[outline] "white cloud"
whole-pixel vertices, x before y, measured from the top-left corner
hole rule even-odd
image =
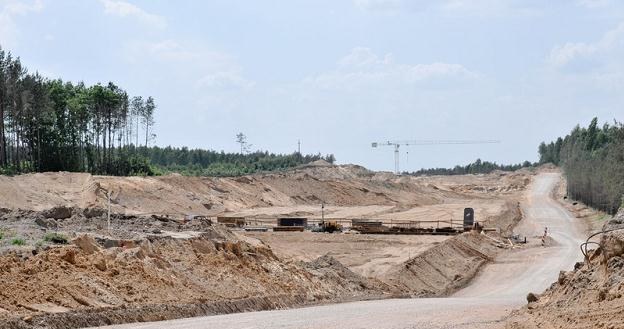
[[[195,81],[194,86],[196,90],[227,90],[252,88],[256,83],[245,78],[240,64],[228,54],[191,45],[182,44],[174,40],[169,39],[151,43],[137,43],[130,47],[127,59],[132,62],[143,62],[147,60],[153,61],[154,65],[171,68],[178,75],[183,75],[188,79]]]
[[[353,0],[354,5],[361,10],[370,11],[387,11],[391,12],[403,8],[404,4],[402,0]]]
[[[535,6],[533,6],[525,1],[507,0],[447,0],[442,3],[442,9],[448,13],[463,14],[468,14],[474,16],[492,16],[496,17],[507,16],[539,16],[542,12]]]
[[[369,86],[380,88],[384,88],[400,86],[407,86],[417,84],[424,87],[431,86],[437,87],[478,78],[478,74],[467,69],[460,64],[437,62],[426,64],[403,64],[395,63],[392,54],[387,54],[382,57],[378,56],[368,48],[356,47],[338,62],[338,69],[332,71],[309,77],[304,80],[305,84],[312,85],[322,89],[335,90],[357,90]]]
[[[586,43],[582,42],[572,43],[567,43],[563,45],[558,45],[553,48],[548,59],[549,63],[555,67],[559,67],[560,68],[570,64],[576,60],[583,59],[588,59],[595,56],[604,54],[612,51],[620,46],[624,43],[624,23],[620,23],[616,28],[605,33],[601,39],[593,43]]]
[[[367,67],[385,65],[391,64],[392,60],[392,55],[387,53],[383,59],[379,59],[377,55],[369,48],[363,47],[357,47],[352,49],[351,53],[341,59],[339,63],[341,67]]]
[[[15,16],[23,16],[33,12],[40,12],[44,7],[43,1],[39,0],[28,2],[13,0],[6,0],[4,1],[0,1],[0,46],[7,48],[13,47],[16,41],[18,32],[15,22]]]
[[[593,44],[579,43],[565,43],[567,44],[555,46],[551,52],[549,56],[549,62],[553,65],[557,67],[562,67],[576,59],[580,57],[585,57],[590,56],[594,54],[599,50],[598,46]]]
[[[611,5],[611,0],[578,0],[576,5],[589,8],[596,8],[605,7]]]
[[[238,70],[217,72],[206,75],[197,80],[196,84],[196,88],[201,89],[237,89],[241,88],[246,89],[253,87],[255,84],[254,82],[246,79],[242,76],[242,70]]]
[[[199,51],[190,50],[182,46],[177,42],[173,40],[164,40],[159,42],[142,44],[138,50],[140,52],[135,55],[141,56],[141,52],[144,50],[151,56],[157,59],[167,61],[169,60],[174,61],[187,61],[200,59],[201,55]]]
[[[352,0],[355,7],[364,11],[384,13],[417,12],[426,10],[435,11],[449,15],[491,16],[536,16],[542,13],[536,7],[522,1],[514,0],[440,0],[436,1],[416,0],[411,1],[405,0]]]
[[[167,22],[165,18],[161,16],[149,13],[137,6],[127,2],[119,0],[99,0],[104,6],[106,14],[122,17],[133,17],[137,19],[141,22],[150,26],[161,29],[165,28],[167,26]]]

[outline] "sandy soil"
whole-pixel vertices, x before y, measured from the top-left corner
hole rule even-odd
[[[624,307],[623,291],[624,265],[624,218],[624,211],[620,211],[613,219],[605,223],[604,230],[619,229],[599,236],[599,249],[592,245],[593,250],[589,252],[589,257],[575,266],[574,270],[562,271],[556,281],[543,293],[536,296],[537,300],[529,304],[514,314],[507,323],[507,328],[623,328],[622,311]]]
[[[382,236],[300,233],[238,233],[201,221],[186,223],[177,220],[186,214],[268,216],[294,215],[320,218],[320,202],[327,203],[327,217],[353,218],[372,217],[390,221],[398,219],[427,220],[461,218],[463,207],[474,206],[479,221],[508,231],[519,218],[517,202],[524,199],[524,191],[534,174],[526,172],[444,177],[398,177],[385,173],[375,173],[358,166],[333,166],[317,164],[282,173],[231,178],[205,178],[174,175],[162,177],[107,177],[68,173],[49,173],[0,178],[0,282],[5,288],[0,293],[0,328],[67,328],[139,321],[151,321],[193,316],[290,307],[332,302],[398,296],[440,296],[451,293],[471,280],[485,264],[495,259],[499,251],[499,242],[479,235],[464,235],[452,238],[425,236]],[[50,231],[78,240],[68,245],[56,245],[44,239]],[[109,230],[102,210],[106,205],[106,191],[111,195],[113,216]],[[12,241],[23,237],[26,246],[17,246]],[[151,215],[171,214],[169,218]]]
[[[0,328],[28,328],[41,326],[47,328],[69,328],[127,322],[176,318],[193,315],[249,310],[301,305],[311,302],[353,300],[391,296],[394,290],[378,281],[355,274],[330,257],[324,257],[305,263],[283,262],[265,246],[251,244],[240,240],[225,228],[214,227],[201,232],[180,232],[173,234],[162,234],[138,240],[116,240],[85,235],[75,240],[73,244],[33,250],[24,247],[21,253],[16,251],[0,256],[0,285],[4,288],[0,292]],[[232,308],[228,302],[246,300],[242,307]],[[170,309],[163,313],[163,307]]]
[[[540,291],[556,280],[559,270],[570,269],[579,258],[578,245],[584,230],[583,223],[572,216],[557,202],[551,198],[551,191],[559,179],[558,173],[537,176],[526,201],[521,205],[526,216],[521,223],[523,232],[529,236],[539,235],[545,226],[552,227],[552,238],[557,242],[549,247],[533,244],[527,247],[516,248],[499,253],[491,264],[486,265],[473,283],[448,298],[395,299],[322,306],[300,309],[238,314],[171,321],[111,327],[116,329],[141,327],[145,329],[168,328],[200,328],[209,327],[232,328],[291,328],[295,327],[312,328],[461,328],[503,328],[511,310],[526,303],[526,294],[531,291]]]
[[[296,234],[281,232],[254,233],[248,232],[244,235],[261,240],[271,248],[280,258],[307,261],[315,259],[326,254],[335,258],[354,272],[367,277],[381,277],[391,268],[421,254],[422,252],[443,241],[449,239],[450,236],[398,235],[330,234],[322,234],[307,232]]]
[[[188,177],[173,175],[158,177],[110,177],[76,173],[39,173],[9,177],[0,175],[0,207],[14,209],[43,210],[60,205],[82,208],[105,208],[107,204],[106,192],[111,194],[112,212],[130,214],[170,214],[178,216],[189,214],[199,214],[212,216],[221,214],[269,217],[289,215],[321,217],[320,203],[326,203],[326,216],[345,218],[370,217],[381,217],[387,219],[461,219],[461,209],[472,205],[482,220],[496,214],[507,199],[513,199],[519,195],[530,181],[531,174],[527,172],[505,173],[499,172],[488,175],[478,175],[435,177],[399,177],[385,173],[375,173],[355,165],[331,166],[321,164],[308,166],[289,172],[228,178]]]

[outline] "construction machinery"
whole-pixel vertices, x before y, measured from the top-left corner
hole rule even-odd
[[[441,145],[445,144],[450,145],[477,144],[484,144],[501,143],[497,140],[405,140],[401,141],[395,141],[373,142],[371,147],[376,148],[380,146],[394,146],[395,174],[400,174],[399,162],[400,154],[399,150],[400,146],[407,146],[430,145]]]
[[[318,231],[331,233],[338,232],[342,231],[343,227],[342,225],[337,222],[339,221],[333,220],[323,220],[323,221],[319,223]]]

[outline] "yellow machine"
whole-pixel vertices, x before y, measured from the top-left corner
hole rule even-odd
[[[320,223],[320,225],[322,232],[326,232],[331,233],[338,231],[342,231],[343,226],[336,221],[329,221],[325,220]]]

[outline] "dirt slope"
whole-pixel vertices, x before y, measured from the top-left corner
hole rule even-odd
[[[402,291],[409,291],[413,296],[424,297],[435,297],[446,296],[467,284],[477,273],[480,268],[488,262],[492,261],[504,245],[498,243],[482,234],[472,232],[457,236],[427,250],[402,264],[397,265],[384,275],[383,280],[396,286]]]
[[[320,216],[319,204],[323,202],[328,205],[327,214],[350,218],[354,216],[388,213],[398,213],[419,206],[460,203],[465,205],[468,200],[473,200],[478,208],[482,204],[486,213],[488,208],[487,203],[522,191],[531,178],[529,173],[497,173],[489,175],[458,176],[450,178],[426,177],[398,177],[388,174],[371,172],[359,166],[348,165],[342,166],[310,165],[295,170],[282,173],[255,175],[231,178],[187,177],[176,175],[157,177],[112,177],[75,173],[39,173],[9,177],[0,175],[0,207],[15,209],[42,210],[61,205],[85,208],[106,206],[106,190],[111,193],[113,212],[132,214],[199,214],[210,215],[255,210],[252,215],[270,214],[280,207],[279,214],[287,214],[303,211],[311,216]],[[387,207],[379,209],[366,209],[371,206]]]
[[[560,176],[555,173],[536,176],[522,205],[525,217],[519,225],[525,224],[526,234],[532,233],[539,234],[545,226],[553,229],[552,237],[558,242],[556,246],[545,248],[538,245],[531,247],[521,247],[499,253],[493,262],[483,267],[473,283],[449,297],[434,298],[395,299],[316,306],[310,308],[249,313],[142,324],[144,329],[178,328],[205,328],[209,327],[230,328],[304,328],[315,329],[344,328],[382,328],[386,329],[429,328],[502,328],[511,311],[523,304],[528,291],[542,290],[557,277],[557,271],[563,268],[572,268],[579,253],[577,241],[579,235],[575,225],[576,220],[549,196]],[[131,329],[132,325],[110,327],[117,329]],[[528,228],[536,228],[533,233]]]
[[[584,263],[577,263],[573,271],[561,272],[557,281],[541,295],[537,295],[537,301],[532,302],[514,314],[507,324],[507,328],[624,328],[622,312],[624,308],[624,230],[604,234],[600,240],[598,249],[590,253],[590,261],[586,259]],[[624,211],[620,211],[612,220],[605,224],[604,229],[624,228]]]
[[[475,206],[479,220],[504,229],[518,220],[517,203],[532,175],[524,172],[452,177],[398,177],[385,173],[375,173],[358,166],[334,166],[317,163],[288,172],[231,178],[184,177],[177,175],[161,177],[107,177],[68,173],[49,173],[0,178],[0,280],[0,328],[66,328],[300,306],[314,303],[400,296],[439,296],[451,292],[469,280],[483,263],[491,259],[495,247],[481,236],[464,235],[449,239],[398,238],[338,235],[325,239],[323,234],[291,233],[292,243],[301,245],[306,236],[313,246],[301,246],[288,253],[288,242],[280,248],[276,234],[272,241],[233,232],[204,220],[187,222],[176,221],[184,214],[244,214],[252,216],[296,214],[320,218],[319,202],[328,204],[326,215],[350,218],[375,216],[384,220],[403,219],[438,219],[445,216],[460,219],[463,207]],[[74,244],[57,246],[45,240],[51,232],[78,239]],[[113,215],[109,230],[103,209],[106,204],[105,191],[110,191]],[[150,214],[174,214],[171,218]],[[330,245],[336,252],[323,252]],[[84,233],[95,238],[82,238]]]
[[[309,263],[289,263],[279,260],[266,246],[250,244],[236,239],[234,235],[223,229],[215,228],[202,233],[193,233],[183,237],[155,236],[140,240],[117,240],[103,239],[98,242],[90,236],[82,236],[71,245],[36,251],[13,252],[0,256],[0,284],[3,288],[0,292],[0,328],[43,326],[53,328],[66,328],[128,322],[122,315],[135,311],[130,318],[142,320],[151,319],[177,318],[187,315],[184,311],[170,311],[168,316],[161,313],[163,306],[175,308],[184,305],[201,313],[202,305],[211,305],[210,312],[228,313],[228,302],[220,311],[215,303],[242,300],[248,300],[247,310],[255,310],[274,307],[299,305],[326,300],[360,299],[374,296],[378,298],[388,294],[389,288],[378,281],[362,277],[352,272],[330,257],[324,257]],[[88,316],[95,311],[99,316]]]
[[[357,234],[321,234],[309,232],[304,232],[297,234],[282,232],[267,233],[253,232],[245,232],[246,236],[260,240],[265,244],[270,246],[274,253],[282,259],[290,259],[296,261],[310,261],[325,255],[329,255],[342,263],[354,272],[367,277],[374,277],[379,278],[395,265],[404,263],[411,257],[415,257],[426,250],[450,238],[449,236],[406,235],[379,235]]]

